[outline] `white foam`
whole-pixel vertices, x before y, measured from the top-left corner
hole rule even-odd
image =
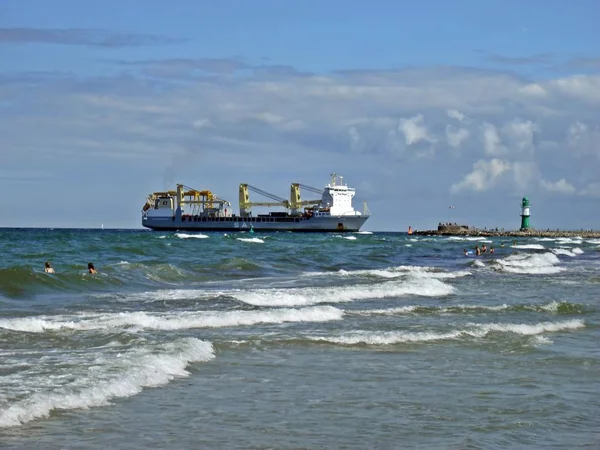
[[[544,250],[545,248],[543,245],[539,244],[517,244],[511,246],[512,248],[521,249]]]
[[[374,233],[370,231],[359,231],[355,233],[358,234],[367,235],[371,235]]]
[[[546,332],[554,332],[577,329],[585,327],[583,320],[579,319],[575,319],[571,320],[558,322],[545,322],[534,324],[503,324],[499,323],[481,324],[474,324],[478,329],[486,335],[491,332],[506,332],[524,335],[537,335]]]
[[[564,248],[554,248],[556,249],[552,249],[552,252],[557,255],[561,255],[573,257],[583,253],[583,252],[584,251],[579,248],[568,249]]]
[[[503,259],[499,259],[497,262],[503,271],[521,274],[554,274],[566,270],[561,267],[556,267],[560,262],[556,255],[551,252],[546,253],[536,254],[523,254],[511,255]]]
[[[585,327],[583,320],[571,320],[560,322],[546,322],[535,324],[469,324],[468,328],[461,329],[445,332],[428,331],[424,332],[410,332],[398,331],[384,332],[358,331],[336,336],[324,336],[310,337],[311,340],[328,342],[345,345],[355,345],[359,344],[374,345],[387,345],[405,343],[427,342],[443,340],[454,340],[463,337],[483,338],[494,332],[510,333],[529,336],[539,335],[546,332],[555,332],[579,329]]]
[[[557,312],[563,302],[553,301],[549,303],[540,305],[530,304],[514,304],[510,305],[505,303],[497,305],[477,305],[459,304],[448,306],[432,306],[410,305],[394,308],[379,309],[359,310],[352,311],[347,313],[367,316],[374,315],[402,315],[423,312],[427,314],[441,314],[462,313],[463,311],[472,312],[496,312],[505,311],[511,309],[521,308],[526,310],[537,311]]]
[[[383,309],[361,310],[353,311],[352,314],[365,315],[365,316],[374,315],[402,315],[416,313],[420,310],[432,314],[444,314],[451,313],[463,310],[466,311],[500,311],[507,310],[510,306],[506,304],[489,306],[469,305],[462,305],[457,305],[446,307],[428,307],[416,305],[409,305],[401,307]]]
[[[600,239],[590,239],[585,241],[590,244],[596,244],[594,245],[600,244]]]
[[[124,353],[99,356],[94,360],[92,365],[76,374],[71,373],[72,368],[65,373],[54,373],[49,376],[44,372],[20,380],[20,389],[26,393],[17,401],[6,400],[7,407],[0,410],[0,427],[11,427],[20,425],[39,418],[46,418],[53,410],[73,410],[108,405],[111,399],[122,397],[128,397],[137,394],[147,387],[155,387],[166,384],[176,377],[184,377],[190,375],[186,368],[190,362],[208,361],[214,357],[212,344],[195,338],[185,338],[175,342],[161,345],[156,348],[134,348]],[[72,377],[74,381],[64,383]]]
[[[29,332],[41,333],[50,330],[88,330],[118,328],[127,328],[165,330],[174,330],[215,327],[222,327],[245,326],[263,323],[306,322],[322,322],[342,319],[343,311],[330,306],[322,306],[302,309],[274,309],[266,311],[233,311],[221,312],[203,311],[168,313],[129,312],[104,314],[92,313],[73,317],[58,316],[36,317],[13,319],[5,319],[0,322],[0,328]]]
[[[243,242],[254,243],[263,243],[265,242],[263,239],[254,237],[252,238],[235,238],[238,240]]]
[[[318,287],[279,289],[259,289],[252,291],[232,292],[230,295],[245,303],[257,306],[303,306],[324,303],[348,302],[356,300],[398,297],[408,295],[415,295],[435,297],[448,295],[454,292],[454,288],[436,279],[428,278],[409,278],[405,280],[376,284],[322,288]]]
[[[349,271],[344,269],[334,272],[305,272],[303,276],[313,277],[322,276],[364,277],[397,278],[411,276],[438,279],[449,279],[462,277],[471,275],[471,272],[467,271],[448,272],[434,267],[422,266],[406,266],[389,267],[384,269],[362,269]]]
[[[487,238],[482,236],[480,237],[464,236],[466,237],[455,236],[451,236],[446,239],[446,240],[451,241],[478,241],[493,242]]]
[[[580,237],[569,238],[565,237],[560,237],[562,238],[557,238],[556,242],[561,245],[581,245],[582,243],[582,238]]]
[[[193,234],[179,233],[175,233],[175,236],[182,239],[194,238],[199,239],[205,239],[210,237],[208,235],[200,234]]]

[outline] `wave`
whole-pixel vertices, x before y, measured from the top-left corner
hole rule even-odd
[[[438,297],[449,295],[455,291],[453,287],[439,280],[430,278],[410,278],[405,280],[376,284],[321,288],[317,287],[279,289],[260,289],[249,291],[230,292],[229,295],[242,302],[255,306],[304,306],[322,303],[331,303],[350,302],[356,300],[390,298],[412,295]]]
[[[451,236],[444,240],[451,241],[477,241],[488,242],[492,242],[489,238],[483,237],[477,237],[467,236],[463,237],[459,236]]]
[[[552,249],[552,252],[557,255],[562,255],[567,256],[574,257],[583,253],[585,252],[578,247],[570,249],[560,248],[558,248]]]
[[[517,244],[510,246],[513,248],[518,249],[522,249],[541,250],[545,250],[544,246],[540,244]]]
[[[188,261],[177,264],[151,261],[139,262],[122,261],[98,267],[99,273],[94,275],[88,274],[85,265],[75,265],[57,266],[54,274],[44,273],[43,267],[35,269],[29,265],[23,265],[0,269],[0,296],[11,298],[19,298],[24,296],[56,292],[71,293],[113,291],[124,286],[128,288],[154,288],[213,280],[226,275],[230,277],[248,276],[268,269],[267,265],[261,265],[247,259],[236,257],[222,260],[208,265]]]
[[[89,275],[85,266],[75,266],[71,265],[63,268],[66,272],[50,274],[46,273],[41,269],[37,270],[30,266],[18,266],[0,269],[0,293],[10,297],[18,297],[33,293],[57,291],[68,292],[88,291],[92,286],[99,289],[124,285],[126,281],[113,273],[107,272],[102,272],[96,275]]]
[[[494,261],[496,267],[505,272],[521,274],[555,274],[565,270],[565,268],[557,266],[560,262],[557,256],[550,251],[545,253],[527,254],[517,254],[511,255],[505,258]]]
[[[344,312],[339,309],[329,306],[320,306],[301,309],[276,309],[256,311],[227,311],[223,312],[207,311],[190,311],[174,313],[133,312],[113,313],[84,313],[74,316],[44,316],[4,319],[0,319],[0,329],[38,333],[49,331],[82,330],[101,330],[117,328],[123,329],[180,330],[185,329],[245,326],[260,324],[274,324],[290,322],[324,322],[342,319]]]
[[[546,312],[562,314],[580,314],[584,313],[588,310],[584,305],[566,302],[554,301],[546,304],[535,304],[521,305],[517,304],[485,305],[463,305],[441,306],[432,306],[410,305],[394,308],[348,311],[347,314],[352,315],[362,315],[366,316],[377,315],[387,315],[424,314],[443,314],[484,313],[505,311],[508,312]]]
[[[560,245],[581,245],[583,241],[581,237],[576,237],[572,238],[562,237],[563,238],[558,238],[556,239],[556,243]]]
[[[415,332],[392,331],[388,332],[357,331],[336,336],[318,336],[308,337],[312,340],[344,345],[389,345],[407,343],[415,343],[448,340],[456,340],[462,338],[484,338],[493,333],[509,333],[527,336],[533,336],[548,332],[554,332],[574,330],[585,327],[584,321],[577,319],[559,322],[545,322],[534,324],[503,324],[499,323],[479,324],[470,324],[465,328],[444,332],[433,331]]]
[[[177,341],[152,347],[134,348],[114,354],[96,355],[93,361],[86,361],[85,366],[68,364],[66,368],[60,369],[55,364],[52,369],[54,373],[50,377],[44,371],[33,374],[16,374],[19,378],[13,380],[26,394],[11,404],[11,399],[5,399],[8,406],[0,410],[0,427],[14,427],[36,419],[48,417],[53,410],[74,410],[108,405],[111,399],[136,395],[145,388],[165,385],[175,378],[189,376],[186,368],[190,363],[209,361],[215,357],[212,343],[193,338],[185,338]],[[72,375],[73,367],[85,368]],[[64,385],[64,379],[75,380]],[[55,373],[61,370],[68,370],[64,373]]]
[[[205,239],[209,238],[209,236],[204,234],[199,233],[199,234],[176,233],[175,233],[174,236],[175,236],[181,239],[187,239],[191,238],[200,239]]]
[[[340,269],[335,272],[305,272],[301,276],[310,277],[335,276],[348,277],[363,277],[386,278],[396,278],[406,276],[434,278],[435,279],[449,279],[462,277],[471,275],[470,271],[461,271],[449,272],[443,269],[425,266],[403,266],[391,267],[383,269],[368,269],[350,270]]]
[[[244,242],[253,243],[263,243],[265,242],[263,239],[254,237],[252,238],[236,238],[236,240]]]

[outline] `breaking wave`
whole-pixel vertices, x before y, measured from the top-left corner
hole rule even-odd
[[[585,305],[563,302],[554,301],[546,304],[529,304],[521,305],[517,304],[485,305],[465,305],[439,306],[432,306],[410,305],[394,308],[359,310],[346,313],[366,316],[375,315],[387,315],[424,314],[464,314],[498,312],[504,311],[509,312],[545,312],[561,314],[581,314],[586,312]]]
[[[311,340],[344,345],[387,345],[407,343],[415,343],[448,340],[454,340],[462,338],[484,338],[493,333],[509,333],[527,336],[533,336],[548,332],[556,332],[580,329],[586,326],[583,321],[578,319],[560,322],[544,322],[536,324],[503,324],[499,323],[479,324],[470,324],[465,328],[444,332],[434,331],[412,332],[396,331],[384,332],[358,331],[331,337],[325,336],[310,337]]]
[[[181,239],[187,239],[191,238],[200,239],[205,239],[209,238],[209,236],[204,234],[198,233],[200,234],[193,234],[179,233],[175,233],[175,236]]]
[[[326,276],[357,277],[392,278],[411,276],[416,277],[423,277],[437,279],[449,279],[463,277],[472,274],[468,271],[459,271],[449,272],[445,270],[433,267],[419,266],[399,266],[382,269],[372,269],[350,270],[341,269],[335,272],[305,272],[303,276],[311,277]]]
[[[565,270],[565,268],[557,266],[560,262],[557,256],[551,252],[546,253],[526,254],[519,254],[511,255],[505,258],[495,261],[496,266],[500,268],[500,270],[507,272],[521,274],[554,274]]]
[[[79,370],[79,373],[71,373],[72,368],[59,369],[54,365],[52,377],[42,372],[13,374],[14,382],[19,384],[22,395],[12,400],[7,395],[2,401],[7,405],[0,408],[0,427],[11,427],[20,425],[36,419],[48,417],[52,411],[84,409],[109,405],[111,399],[136,395],[146,388],[165,385],[175,378],[188,376],[187,366],[193,362],[208,361],[215,358],[212,343],[193,338],[185,338],[174,342],[151,347],[133,348],[123,352],[114,352],[110,354],[96,354],[92,364],[79,364],[86,370]],[[72,382],[64,383],[65,378],[73,378]],[[67,370],[69,373],[56,373],[57,370]]]
[[[541,250],[545,250],[544,246],[540,244],[517,244],[510,246],[513,248],[518,249],[522,249]]]
[[[4,319],[0,319],[0,328],[11,330],[38,333],[49,331],[76,330],[100,330],[116,328],[124,328],[162,330],[176,330],[187,329],[244,326],[259,324],[273,324],[289,322],[323,322],[342,319],[344,312],[339,309],[329,306],[320,306],[301,309],[277,309],[258,311],[191,311],[172,313],[144,312],[102,313],[94,313],[80,314],[76,316],[45,316]]]
[[[322,303],[331,303],[350,302],[356,300],[390,298],[412,295],[434,297],[446,296],[455,292],[453,287],[439,280],[431,278],[410,278],[403,281],[376,284],[320,288],[322,287],[315,287],[280,289],[260,289],[249,291],[231,292],[230,295],[240,301],[255,306],[304,306]]]
[[[265,242],[263,239],[254,237],[252,238],[236,238],[236,240],[244,242],[253,243],[263,243]]]

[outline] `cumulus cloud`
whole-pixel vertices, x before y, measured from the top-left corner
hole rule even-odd
[[[463,142],[470,136],[469,130],[465,128],[458,128],[454,126],[449,124],[447,125],[445,130],[446,134],[447,143],[452,147],[456,148],[460,147]]]
[[[587,124],[579,121],[576,121],[569,126],[567,133],[567,142],[569,146],[574,152],[575,156],[584,156],[591,155],[600,158],[600,126],[597,125],[593,127],[588,126]]]
[[[576,190],[573,185],[569,183],[563,178],[553,183],[545,180],[544,179],[540,180],[540,185],[543,190],[549,192],[553,193],[566,194],[573,194]]]
[[[488,190],[495,185],[499,178],[505,173],[511,169],[511,163],[496,158],[489,161],[480,160],[473,164],[473,170],[465,176],[463,180],[451,186],[451,193],[458,193],[462,191],[469,191],[482,192]]]
[[[466,117],[464,114],[459,111],[455,109],[448,109],[447,112],[448,117],[453,118],[459,121],[460,122],[462,122]]]
[[[484,149],[485,154],[489,156],[497,156],[505,154],[508,150],[501,144],[501,140],[498,132],[496,126],[490,123],[484,122],[481,127],[482,133],[482,137]]]
[[[399,122],[398,129],[404,134],[406,145],[412,145],[423,141],[432,142],[435,140],[429,134],[427,128],[424,124],[424,118],[422,114],[418,114],[408,119],[401,118]]]
[[[538,126],[530,120],[523,120],[519,118],[515,118],[508,123],[504,125],[503,130],[504,134],[507,138],[509,147],[510,149],[519,153],[526,152],[530,152],[534,151],[534,140],[535,134],[538,130]]]

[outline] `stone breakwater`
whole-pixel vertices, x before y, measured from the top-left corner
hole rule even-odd
[[[561,237],[591,239],[600,238],[600,231],[588,230],[530,230],[524,231],[510,230],[500,231],[486,230],[471,229],[467,230],[426,230],[414,231],[412,235],[430,236],[434,235],[441,236],[460,236],[483,237],[529,237],[552,238],[563,238]]]

